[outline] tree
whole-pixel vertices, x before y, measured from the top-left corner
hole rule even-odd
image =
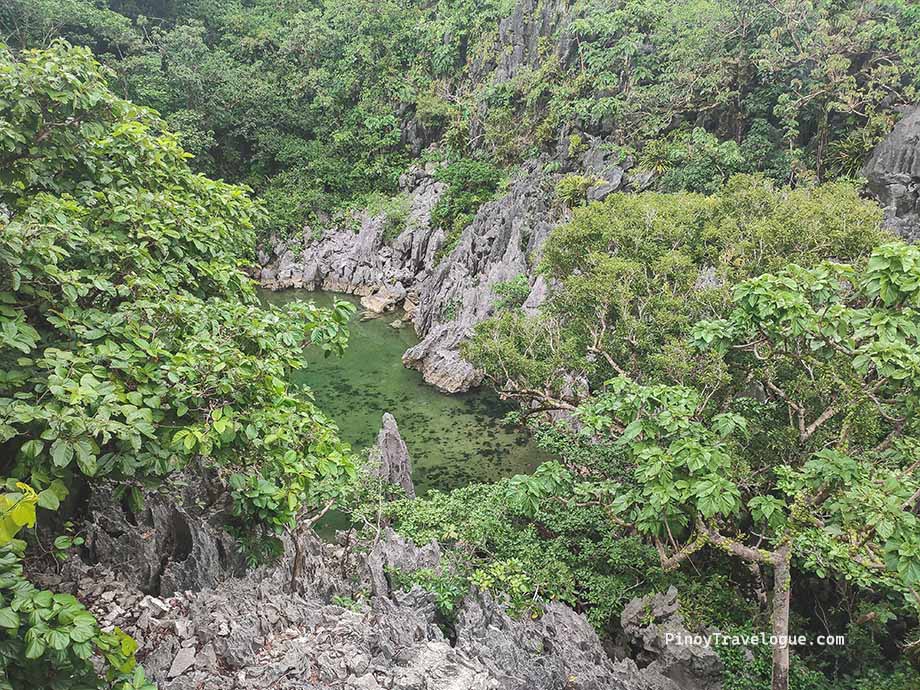
[[[884,101],[910,102],[915,99],[917,84],[910,71],[910,50],[905,47],[900,24],[909,21],[910,11],[899,2],[862,3],[840,3],[831,1],[799,2],[792,0],[767,0],[766,5],[773,28],[772,32],[761,34],[752,55],[761,73],[770,80],[783,79],[790,88],[776,98],[772,113],[781,125],[790,148],[804,146],[811,139],[815,172],[819,179],[825,178],[829,140],[835,135],[835,126],[845,132],[871,127]],[[867,154],[875,140],[862,152]]]
[[[731,306],[731,285],[794,260],[807,267],[827,258],[850,261],[864,255],[886,236],[879,228],[880,212],[849,184],[837,183],[789,191],[757,176],[735,176],[721,192],[710,197],[694,194],[616,194],[601,203],[575,210],[573,220],[552,232],[545,245],[539,271],[552,289],[538,316],[529,316],[520,310],[502,313],[477,326],[473,340],[464,348],[465,357],[483,369],[500,393],[544,407],[568,409],[577,404],[584,388],[596,387],[618,373],[634,379],[717,386],[724,374],[721,363],[688,347],[685,338],[696,320],[723,313]]]
[[[605,504],[616,524],[632,528],[656,544],[663,568],[672,570],[709,545],[749,564],[758,575],[762,567],[772,568],[773,689],[787,690],[789,667],[789,615],[794,565],[821,577],[841,576],[861,586],[899,594],[912,609],[920,611],[920,458],[920,427],[916,413],[920,399],[920,249],[895,242],[877,248],[865,265],[824,263],[810,270],[795,266],[740,283],[734,291],[735,308],[728,319],[699,322],[691,336],[695,347],[717,351],[732,376],[723,388],[706,392],[685,386],[637,384],[622,376],[608,381],[604,390],[580,406],[576,414],[586,435],[610,434],[633,467],[629,475],[555,484],[553,492],[570,491],[576,501],[592,500]]]

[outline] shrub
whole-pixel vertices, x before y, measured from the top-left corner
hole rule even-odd
[[[555,191],[557,200],[564,206],[571,207],[584,205],[587,201],[587,191],[598,182],[595,178],[579,175],[572,174],[564,177],[557,183]]]
[[[399,194],[392,196],[388,196],[378,193],[373,193],[363,198],[361,202],[367,214],[372,217],[383,216],[383,242],[390,245],[405,229],[410,210],[410,200],[406,194]]]
[[[728,309],[732,281],[777,268],[791,260],[808,267],[827,257],[837,260],[861,257],[886,234],[879,228],[881,215],[877,206],[862,199],[853,185],[838,183],[794,190],[778,187],[758,176],[736,176],[716,195],[645,193],[614,195],[598,203],[574,210],[572,221],[554,230],[543,247],[542,273],[553,287],[538,316],[502,313],[478,326],[464,353],[504,390],[558,390],[563,382],[560,371],[583,377],[594,387],[622,370],[634,377],[651,381],[660,376],[681,380],[721,376],[719,364],[706,364],[709,357],[692,354],[682,340],[695,319]]]
[[[416,118],[424,127],[444,128],[455,111],[454,106],[446,99],[430,91],[426,91],[419,94],[416,100],[415,107]]]
[[[732,141],[720,142],[718,138],[702,129],[697,128],[688,132],[680,131],[665,139],[646,143],[639,161],[639,168],[653,171],[661,175],[659,186],[661,190],[669,192],[686,191],[705,193],[714,193],[733,175],[740,172],[749,172],[750,168],[736,143]]]
[[[45,51],[24,51],[16,58],[0,46],[0,205],[0,402],[0,441],[5,445],[5,472],[34,487],[38,504],[54,508],[62,490],[107,479],[138,500],[138,483],[154,483],[192,463],[216,469],[226,483],[242,526],[276,532],[294,528],[300,515],[333,498],[355,477],[355,460],[334,426],[313,404],[310,395],[287,384],[292,369],[302,366],[305,342],[331,353],[341,351],[347,341],[346,324],[355,308],[340,302],[327,310],[302,302],[283,309],[259,307],[252,283],[241,270],[253,251],[254,223],[262,214],[245,189],[210,180],[189,170],[186,154],[155,115],[113,95],[106,84],[106,74],[87,51],[57,43]],[[7,555],[4,599],[15,602],[4,626],[27,636],[1,650],[8,675],[39,673],[42,654],[76,669],[86,667],[91,625],[67,596],[40,593],[23,579],[15,557]],[[99,638],[98,646],[113,659],[130,656],[129,643],[117,638]],[[66,635],[50,627],[52,618],[68,629]],[[11,614],[29,612],[28,626]],[[22,506],[9,509],[15,520]]]
[[[0,643],[0,688],[73,688],[127,690],[154,690],[136,661],[137,642],[117,628],[110,632],[103,632],[94,616],[72,595],[37,589],[23,574],[22,558],[26,543],[16,538],[21,529],[34,527],[37,507],[56,510],[67,489],[60,482],[38,494],[27,484],[9,478],[4,482],[0,500],[0,627],[3,631]]]
[[[514,310],[522,306],[526,300],[530,293],[530,286],[528,276],[521,274],[510,280],[497,283],[493,288],[497,298],[495,305],[496,311]]]
[[[438,169],[435,178],[448,184],[448,189],[440,199],[432,211],[432,222],[435,227],[439,227],[449,232],[458,230],[457,218],[466,221],[473,216],[480,205],[491,199],[498,187],[501,177],[501,171],[496,166],[484,161],[468,159],[461,159]]]

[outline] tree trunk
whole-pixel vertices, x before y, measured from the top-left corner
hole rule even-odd
[[[788,642],[791,584],[790,562],[791,558],[791,547],[785,543],[773,553],[773,566],[774,570],[773,585],[772,634],[778,638],[778,643],[773,646],[772,663],[772,690],[789,690],[789,646]]]
[[[829,119],[827,110],[825,106],[822,110],[819,116],[818,125],[816,153],[816,174],[819,182],[824,181],[824,160],[828,137]]]
[[[299,524],[292,528],[287,528],[287,532],[294,548],[290,580],[288,586],[288,592],[292,594],[299,593],[303,593],[303,576],[305,569],[305,557],[301,540],[301,528],[303,527]]]

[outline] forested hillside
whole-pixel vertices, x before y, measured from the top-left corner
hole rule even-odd
[[[873,145],[892,128],[897,105],[914,102],[920,73],[920,10],[909,1],[804,3],[781,0],[733,1],[515,2],[511,0],[414,2],[354,0],[331,2],[213,0],[110,2],[83,0],[9,0],[0,11],[0,30],[11,47],[42,45],[56,35],[87,46],[117,74],[111,85],[122,96],[158,110],[205,174],[248,184],[264,196],[272,215],[267,228],[283,232],[362,200],[369,193],[393,194],[410,160],[432,142],[442,142],[447,158],[475,157],[498,166],[512,166],[543,151],[580,148],[587,134],[604,136],[619,156],[638,155],[642,166],[661,172],[660,189],[712,192],[734,172],[762,172],[781,184],[853,176]]]
[[[920,251],[920,114],[920,4],[896,0],[4,0],[0,16],[0,689],[479,688],[562,690],[916,690],[920,684]],[[409,447],[389,413],[373,449],[352,448],[310,391],[310,351],[336,357],[347,348],[354,307],[336,296],[325,309],[301,298],[270,307],[259,288],[353,293],[370,319],[389,313],[392,329],[415,329],[401,361],[442,392],[459,394],[481,386],[515,405],[509,427],[531,435],[551,460],[516,476],[495,456],[498,481],[414,494]],[[671,645],[664,633],[805,636],[805,644]],[[344,381],[338,391],[354,406],[366,398]]]

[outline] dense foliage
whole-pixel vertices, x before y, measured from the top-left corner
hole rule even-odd
[[[544,247],[541,271],[556,287],[539,315],[529,317],[519,310],[507,311],[477,327],[476,335],[466,347],[465,355],[484,368],[497,387],[507,395],[539,401],[572,402],[572,379],[596,386],[618,373],[653,381],[663,373],[672,381],[714,383],[722,376],[722,365],[690,350],[684,339],[695,320],[722,313],[730,303],[732,285],[738,280],[782,267],[789,260],[808,266],[826,258],[846,260],[862,256],[883,237],[878,208],[860,198],[855,187],[842,182],[791,191],[758,177],[738,176],[716,195],[643,193],[614,195],[602,203],[576,209],[573,220],[553,232]]]
[[[502,395],[519,399],[540,443],[558,459],[525,476],[389,504],[352,493],[356,519],[387,520],[418,542],[438,538],[452,562],[444,572],[391,573],[395,580],[432,589],[446,621],[470,585],[491,591],[515,613],[537,613],[542,599],[557,598],[585,612],[601,633],[615,635],[619,610],[627,599],[677,582],[685,617],[695,628],[846,630],[850,647],[753,655],[725,649],[726,689],[799,688],[914,689],[920,682],[903,651],[917,636],[918,360],[920,257],[879,230],[880,210],[860,197],[855,179],[868,150],[890,129],[899,107],[920,97],[920,6],[910,0],[546,0],[531,10],[512,0],[9,0],[1,4],[0,127],[0,424],[5,482],[0,529],[2,660],[14,685],[48,682],[145,684],[131,669],[131,642],[102,635],[76,602],[35,589],[22,574],[17,533],[34,522],[34,505],[55,510],[76,486],[106,480],[137,502],[143,488],[194,462],[218,472],[234,499],[239,532],[293,529],[304,514],[339,497],[355,475],[354,460],[329,420],[286,381],[308,344],[333,353],[345,346],[349,307],[262,309],[241,269],[259,236],[352,223],[359,208],[384,217],[384,241],[391,242],[406,226],[410,202],[397,180],[417,158],[448,186],[432,212],[433,231],[444,232],[440,261],[517,164],[544,154],[544,173],[558,172],[554,209],[572,220],[554,231],[539,254],[548,299],[537,312],[521,310],[531,288],[525,275],[496,286],[494,317],[480,326],[464,351]],[[601,152],[650,175],[651,190],[587,203],[596,179],[584,160]],[[192,172],[250,185],[263,200],[254,205],[246,190]],[[103,679],[87,663],[106,658]],[[498,23],[519,8],[521,21]]]
[[[625,0],[618,2],[578,0],[557,13],[564,21],[544,26],[539,41],[526,49],[510,75],[505,68],[511,47],[495,28],[515,8],[512,0],[412,2],[365,0],[288,1],[34,0],[11,0],[0,7],[0,38],[16,47],[43,46],[56,35],[90,47],[118,72],[112,86],[134,101],[158,110],[205,173],[248,183],[264,196],[270,211],[262,229],[284,233],[306,221],[323,226],[335,212],[372,191],[393,195],[400,174],[425,145],[438,141],[452,160],[475,154],[501,165],[513,164],[567,141],[570,154],[580,152],[585,134],[599,134],[624,155],[635,154],[642,168],[658,171],[661,189],[711,192],[736,172],[759,172],[784,183],[853,175],[870,146],[890,128],[894,107],[917,97],[919,9],[910,1],[798,0]],[[467,212],[450,212],[450,225]]]
[[[149,113],[111,95],[102,72],[87,52],[58,45],[48,51],[24,53],[20,61],[4,55],[2,155],[4,223],[0,254],[3,260],[3,440],[10,452],[4,469],[42,489],[55,478],[109,477],[130,483],[180,470],[192,457],[202,457],[240,475],[233,483],[241,510],[283,523],[313,498],[314,478],[350,471],[350,460],[327,419],[285,382],[289,371],[301,363],[305,342],[333,351],[344,348],[349,307],[321,310],[308,303],[266,311],[257,305],[252,286],[239,267],[252,245],[252,220],[257,211],[242,190],[192,174],[174,137]]]
[[[21,529],[35,527],[37,506],[55,511],[67,491],[60,480],[39,494],[27,484],[9,478],[0,497],[0,627],[4,633],[0,641],[0,689],[63,687],[85,690],[109,688],[115,690],[153,690],[135,659],[137,643],[117,627],[107,632],[102,631],[95,618],[73,595],[37,589],[23,574],[22,556],[27,544],[16,538]]]
[[[3,540],[35,521],[19,519],[33,497],[43,507],[54,509],[77,487],[107,479],[138,503],[143,485],[161,480],[191,463],[216,470],[227,480],[242,527],[273,532],[295,526],[297,516],[335,497],[354,474],[354,460],[333,424],[314,406],[308,394],[287,384],[291,369],[301,366],[306,345],[340,352],[347,340],[345,325],[354,308],[342,303],[329,310],[301,302],[283,309],[262,309],[241,266],[253,249],[253,221],[260,212],[244,190],[192,173],[176,140],[153,114],[111,94],[105,74],[87,50],[56,44],[46,51],[0,52],[0,422],[3,450],[2,474],[26,482],[29,490],[4,509]],[[23,579],[16,552],[5,552],[4,594],[11,601],[2,627],[26,636],[2,643],[8,682],[20,683],[38,671],[49,685],[56,676],[91,688],[90,639],[100,651],[123,643],[97,637],[98,629],[72,598],[40,592]],[[11,612],[30,613],[29,626],[21,626]]]
[[[867,656],[885,658],[874,640],[860,632],[856,619],[886,621],[875,640],[916,624],[916,420],[916,250],[886,243],[865,259],[872,245],[884,239],[877,210],[843,183],[789,191],[758,178],[736,177],[716,195],[660,194],[620,195],[575,211],[573,220],[555,231],[545,245],[541,270],[554,287],[538,315],[529,316],[500,297],[497,316],[481,325],[465,351],[505,394],[523,400],[528,416],[546,409],[576,414],[577,426],[563,421],[541,435],[542,445],[562,459],[527,477],[516,477],[494,503],[508,502],[547,552],[559,537],[552,517],[564,511],[568,520],[584,521],[583,539],[569,553],[585,553],[609,540],[644,536],[668,572],[691,558],[707,579],[720,572],[744,583],[740,589],[765,604],[772,588],[772,625],[782,635],[794,618],[799,629],[822,625],[809,602],[827,599],[827,586],[841,593],[824,602],[836,622],[864,641]],[[869,667],[842,663],[830,652],[812,652],[812,664],[854,684]],[[776,688],[809,674],[781,656]],[[577,600],[591,600],[594,579],[584,571],[576,581]],[[479,552],[486,562],[505,559],[515,549],[505,543]],[[594,623],[610,626],[613,607],[590,606]],[[402,521],[413,531],[426,508],[419,508]],[[752,566],[751,575],[740,575],[727,556]],[[750,629],[751,620],[722,623],[722,629]],[[586,564],[594,578],[608,569],[602,561]],[[481,509],[464,517],[475,533]],[[622,563],[608,574],[621,579],[630,573]],[[708,545],[716,547],[717,557],[698,553]]]
[[[792,561],[821,578],[838,574],[855,587],[886,597],[895,611],[906,606],[920,611],[920,534],[915,513],[920,495],[916,408],[920,385],[917,308],[920,303],[920,251],[898,243],[876,248],[864,269],[829,262],[809,271],[794,265],[778,275],[766,274],[738,285],[734,292],[735,308],[728,319],[700,322],[692,332],[696,347],[716,349],[724,358],[732,382],[714,393],[677,386],[642,386],[620,376],[577,410],[586,434],[612,434],[634,469],[626,484],[589,481],[560,489],[604,502],[617,524],[630,525],[654,541],[666,570],[675,567],[708,544],[758,567],[773,568],[772,632],[788,635]],[[789,668],[788,647],[774,646],[773,688],[787,688]],[[763,385],[762,397],[746,392],[753,381]]]
[[[432,13],[425,4],[366,0],[322,4],[307,2],[157,2],[109,3],[111,11],[90,0],[14,0],[0,8],[0,30],[9,42],[20,47],[41,45],[55,35],[88,45],[118,72],[113,84],[125,96],[159,111],[195,158],[195,165],[205,173],[251,184],[263,194],[270,213],[268,229],[284,232],[308,220],[321,222],[329,213],[371,191],[392,193],[409,159],[404,133],[406,122],[417,114],[421,127],[436,132],[444,129],[444,105],[433,91],[433,79],[456,71],[465,61],[464,45],[486,17],[497,19],[497,4],[441,1]]]

